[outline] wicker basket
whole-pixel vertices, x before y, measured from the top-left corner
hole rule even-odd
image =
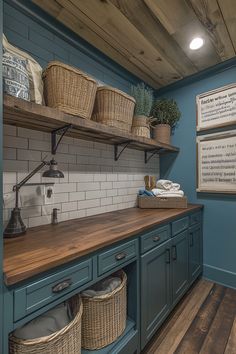
[[[10,336],[9,341],[10,350],[9,351],[10,354],[81,354],[81,320],[83,309],[81,298],[77,295],[72,298],[69,302],[74,315],[75,315],[74,319],[65,327],[59,331],[47,336],[35,339],[29,340],[24,340],[17,338],[12,335]]]
[[[149,118],[145,116],[141,115],[139,116],[134,116],[132,126],[132,131],[131,129],[132,134],[139,136],[150,138],[150,127]]]
[[[120,286],[111,293],[93,298],[83,297],[83,305],[82,328],[82,347],[91,350],[102,348],[113,342],[122,334],[126,327],[127,305],[127,275],[122,271],[115,274],[121,277],[122,281]]]
[[[130,132],[132,124],[135,102],[134,98],[119,90],[111,87],[106,86],[102,86],[97,89],[97,91],[92,119],[96,121],[119,129],[126,132]]]
[[[97,85],[96,81],[91,78],[78,69],[57,61],[51,61],[43,72],[44,90],[45,101],[48,106],[56,108],[66,113],[79,116],[86,119],[90,119],[91,117],[96,94]]]
[[[147,209],[162,208],[187,208],[187,198],[185,197],[154,197],[138,196],[138,207],[141,208]]]

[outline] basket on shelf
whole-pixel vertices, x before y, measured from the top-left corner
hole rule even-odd
[[[114,127],[126,132],[130,132],[131,130],[132,123],[135,104],[135,100],[134,98],[119,90],[112,87],[106,86],[101,86],[103,87],[98,87],[95,101],[93,114],[92,119],[95,121]]]
[[[120,286],[108,294],[91,298],[82,296],[83,302],[82,331],[82,348],[92,350],[102,348],[113,342],[122,334],[126,327],[127,307],[127,277],[124,271],[120,271],[116,274],[122,279]]]
[[[143,137],[150,138],[150,125],[149,118],[145,116],[141,116],[134,116],[132,126],[132,131],[131,129],[132,134]]]
[[[166,197],[138,196],[138,207],[141,208],[147,209],[164,208],[180,208],[182,209],[187,208],[187,197]]]
[[[90,119],[91,117],[96,94],[97,85],[96,81],[78,69],[60,62],[58,61],[51,61],[43,72],[44,89],[44,93],[46,105],[60,110],[67,113],[80,116],[81,118]]]
[[[25,340],[17,338],[13,335],[10,336],[9,341],[9,354],[37,354],[41,353],[46,354],[63,354],[67,353],[74,354],[81,354],[81,320],[83,309],[82,302],[80,296],[77,295],[72,298],[69,301],[74,318],[67,326],[60,330],[50,335],[39,338],[29,340]]]

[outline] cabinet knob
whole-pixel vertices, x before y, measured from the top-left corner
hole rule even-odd
[[[160,241],[161,237],[160,236],[156,236],[154,237],[153,238],[153,242],[157,242]]]
[[[116,260],[118,260],[118,261],[123,259],[126,258],[127,254],[125,252],[121,252],[123,253],[120,253],[115,256]]]
[[[72,285],[72,283],[71,279],[67,279],[59,283],[52,287],[52,292],[54,293],[58,293],[66,289]]]

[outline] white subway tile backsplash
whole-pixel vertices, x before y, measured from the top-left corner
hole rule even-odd
[[[4,135],[7,136],[16,136],[17,132],[17,128],[14,126],[9,125],[5,125],[3,126],[4,130]]]
[[[112,187],[112,182],[101,182],[101,189],[111,189]]]
[[[93,199],[106,197],[106,191],[104,190],[100,191],[100,190],[96,191],[90,191],[86,192],[86,199]]]
[[[65,212],[77,210],[77,201],[74,202],[62,203],[62,212]]]
[[[58,208],[58,220],[61,221],[88,216],[111,211],[134,207],[136,203],[138,189],[144,186],[144,176],[148,174],[159,176],[159,157],[153,157],[148,164],[144,164],[144,156],[143,151],[125,150],[118,161],[114,161],[113,155],[114,151],[114,146],[90,141],[85,141],[65,136],[59,146],[55,158],[58,163],[58,168],[65,174],[63,179],[42,178],[42,172],[49,167],[44,168],[29,180],[29,183],[54,182],[53,204],[45,205],[44,191],[43,186],[24,187],[21,189],[22,213],[26,225],[31,227],[51,223],[52,209]],[[3,175],[4,193],[11,193],[14,184],[21,181],[26,175],[36,167],[47,154],[47,160],[51,160],[51,134],[7,125],[4,128],[4,171]],[[9,218],[11,209],[14,205],[14,197],[9,206],[4,204],[4,219],[6,223]]]
[[[3,159],[11,159],[16,160],[16,154],[17,150],[13,148],[3,148]]]
[[[75,192],[77,187],[76,183],[60,183],[59,185],[57,182],[54,186],[54,192],[57,193],[74,192]]]
[[[23,149],[18,149],[17,152],[17,159],[20,160],[32,161],[36,161],[40,162],[42,157],[42,155],[40,151],[29,150]]]
[[[72,192],[74,193],[69,193],[69,200],[72,201],[77,201],[84,200],[85,198],[85,192]]]
[[[28,141],[27,139],[13,136],[4,135],[3,142],[3,147],[20,148],[27,149],[28,147]]]
[[[21,171],[19,172],[28,171],[28,161],[12,160],[4,160],[3,163],[3,170],[6,172],[16,172]]]

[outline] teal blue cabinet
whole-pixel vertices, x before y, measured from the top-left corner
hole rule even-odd
[[[170,263],[171,239],[163,244],[148,252],[141,257],[141,328],[142,326],[141,335],[141,346],[143,348],[169,313],[171,304],[170,281]]]
[[[173,307],[177,303],[186,291],[188,287],[188,230],[181,233],[172,239],[171,255],[172,263],[171,261],[172,271],[172,297]]]
[[[203,264],[202,256],[203,252],[202,247],[202,228],[201,224],[197,224],[189,229],[189,283],[192,284],[201,273],[202,271],[202,262]]]

